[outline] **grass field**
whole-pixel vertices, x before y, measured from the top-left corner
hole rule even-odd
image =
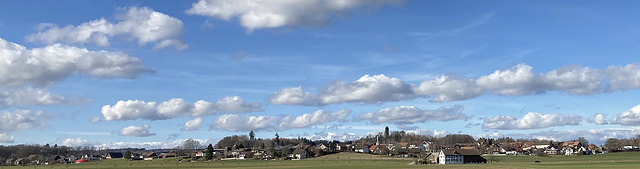
[[[496,168],[512,169],[543,168],[640,168],[640,152],[623,152],[617,153],[583,156],[554,156],[544,157],[522,156],[507,156],[485,157],[498,159],[498,162],[486,164],[437,165],[407,165],[415,159],[400,158],[396,158],[355,153],[339,153],[316,158],[295,161],[275,160],[264,161],[256,160],[232,160],[209,162],[192,162],[178,163],[176,159],[162,159],[151,161],[128,161],[121,159],[117,159],[98,161],[80,164],[37,166],[22,166],[0,167],[0,169],[79,169],[83,168],[92,169],[153,169],[157,168],[174,169],[180,168],[191,169],[220,168],[302,168],[315,168],[340,169],[344,168],[353,169],[401,168],[471,168],[475,169]],[[534,163],[534,161],[541,161],[541,163]]]

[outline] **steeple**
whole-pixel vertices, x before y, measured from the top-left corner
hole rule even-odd
[[[376,141],[377,139],[376,144],[377,145],[379,145],[379,136],[376,136]]]

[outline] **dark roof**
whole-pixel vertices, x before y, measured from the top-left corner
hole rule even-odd
[[[294,154],[303,154],[307,152],[303,149],[296,149],[296,150],[291,153]]]
[[[464,163],[485,163],[488,161],[479,155],[471,155],[469,156],[465,156],[464,159]]]
[[[122,153],[118,152],[109,152],[108,155],[109,156],[112,158],[123,158],[124,156]]]
[[[480,155],[482,154],[477,150],[473,149],[443,149],[442,152],[446,155]]]

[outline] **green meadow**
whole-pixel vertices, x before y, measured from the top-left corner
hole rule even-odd
[[[549,156],[545,157],[525,156],[504,156],[484,157],[488,159],[493,159],[491,163],[487,164],[434,165],[409,165],[416,159],[404,158],[395,158],[389,157],[355,153],[341,153],[329,155],[321,157],[295,161],[285,160],[229,160],[205,162],[177,162],[177,158],[161,159],[150,161],[127,161],[123,159],[114,159],[78,164],[70,164],[66,165],[62,164],[41,166],[5,166],[0,169],[114,169],[154,169],[158,168],[173,169],[183,168],[188,169],[225,168],[297,168],[360,169],[395,168],[472,168],[476,169],[495,168],[515,169],[540,168],[640,168],[640,152],[623,152],[616,153],[582,156]],[[536,161],[541,161],[541,163],[533,163]]]

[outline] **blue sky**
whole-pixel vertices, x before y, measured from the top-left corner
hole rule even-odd
[[[366,1],[203,1],[0,1],[0,88],[0,144],[55,144],[73,146],[171,148],[190,138],[213,144],[223,136],[242,134],[255,130],[257,137],[270,138],[277,132],[280,136],[338,140],[356,139],[382,130],[388,125],[391,129],[436,136],[461,133],[479,137],[541,138],[562,141],[585,136],[591,143],[602,144],[607,138],[628,138],[640,134],[640,104],[637,100],[640,86],[640,23],[636,22],[639,13],[634,7],[640,5],[633,1],[450,1],[408,1],[388,0]]]

